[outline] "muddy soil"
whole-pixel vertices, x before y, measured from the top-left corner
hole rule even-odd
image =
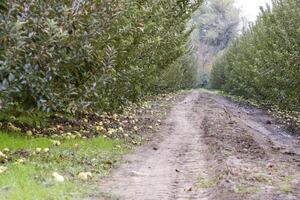
[[[295,138],[279,128],[271,117],[262,111],[254,108],[249,108],[237,105],[225,98],[209,92],[194,91],[187,94],[185,99],[172,108],[171,112],[151,141],[140,147],[133,153],[125,157],[123,163],[117,168],[113,170],[110,176],[102,180],[99,189],[102,195],[89,197],[88,199],[100,199],[107,200],[111,199],[130,200],[186,200],[190,199],[215,200],[300,200],[300,145]]]

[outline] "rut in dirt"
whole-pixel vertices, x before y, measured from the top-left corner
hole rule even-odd
[[[88,199],[150,200],[200,199],[217,200],[254,199],[295,200],[300,199],[300,146],[293,137],[286,135],[275,125],[274,120],[267,116],[263,111],[252,108],[241,107],[220,96],[207,92],[194,91],[186,95],[185,99],[177,104],[171,111],[168,117],[150,142],[140,147],[132,154],[125,157],[123,162],[117,169],[113,170],[110,176],[101,181],[99,189],[102,193],[101,197],[92,197]]]

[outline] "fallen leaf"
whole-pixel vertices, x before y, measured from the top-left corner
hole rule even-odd
[[[25,163],[25,159],[21,158],[19,159],[17,159],[15,163],[17,164],[21,164]]]
[[[61,142],[57,140],[52,140],[52,144],[55,146],[60,146],[61,144]]]
[[[85,181],[89,179],[90,178],[92,178],[92,173],[90,172],[82,172],[80,173],[79,173],[77,177],[78,177],[78,179]]]
[[[5,148],[4,147],[3,152],[7,153],[11,151],[10,150],[9,148]]]
[[[53,172],[52,177],[53,175],[54,180],[58,182],[64,182],[65,180],[63,176],[56,172]]]
[[[47,153],[51,150],[49,148],[45,148],[43,151],[45,152],[43,153]]]
[[[2,152],[0,150],[0,158],[3,157],[1,158],[6,158],[6,155]]]
[[[0,167],[0,174],[5,173],[3,172],[7,171],[7,167],[1,166]]]
[[[43,150],[41,148],[36,148],[36,153],[39,153]]]
[[[28,136],[32,136],[33,134],[31,130],[27,130],[29,131],[26,131],[26,135]]]

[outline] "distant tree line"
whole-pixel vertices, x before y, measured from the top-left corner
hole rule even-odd
[[[234,41],[230,46],[214,63],[211,80],[211,84],[213,88],[221,89],[233,94],[255,99],[260,101],[279,106],[284,109],[295,110],[300,110],[300,4],[299,0],[274,0],[272,5],[265,9],[261,9],[261,13],[255,24],[250,26],[249,30],[243,33],[243,35]]]
[[[228,46],[229,42],[237,36],[239,29],[240,20],[239,11],[234,4],[234,0],[206,0],[201,8],[195,12],[190,23],[195,26],[195,28],[191,36],[192,40],[192,44],[195,46],[198,69],[198,82],[199,86],[206,86],[208,83],[211,71],[213,61],[214,57],[222,51]]]

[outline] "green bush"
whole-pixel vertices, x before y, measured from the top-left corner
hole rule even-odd
[[[39,1],[35,0],[11,0],[1,1],[0,8],[0,99],[4,105],[17,104],[25,108],[38,108],[44,111],[55,111],[72,112],[95,109],[110,110],[116,109],[128,101],[133,101],[148,93],[159,92],[166,89],[170,90],[183,86],[182,79],[175,81],[174,77],[165,74],[176,73],[181,77],[193,75],[181,64],[181,58],[186,52],[186,45],[189,33],[186,29],[186,22],[194,11],[200,5],[200,1],[193,2],[173,0],[165,1],[148,0],[144,1],[136,0],[129,1],[123,0],[76,0],[72,1],[60,0]],[[170,79],[167,85],[159,84],[163,77]]]
[[[213,69],[211,83],[213,88],[220,88],[233,94],[243,96],[279,106],[284,109],[295,110],[299,110],[300,106],[300,5],[298,0],[275,0],[273,4],[272,8],[262,9],[261,14],[255,24],[251,26],[249,30],[231,44],[231,46],[224,52],[222,56],[216,59]]]

